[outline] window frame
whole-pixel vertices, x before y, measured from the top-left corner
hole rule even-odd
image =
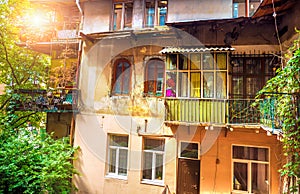
[[[164,85],[165,69],[165,63],[162,59],[156,58],[152,58],[148,60],[145,66],[144,75],[144,94],[145,96],[154,97],[163,97],[164,95],[164,89],[165,83]],[[155,66],[154,69],[155,74],[154,77],[155,80],[150,80],[149,77],[149,68],[151,65]],[[149,81],[153,81],[154,83],[154,93],[151,93],[151,91],[149,91]],[[161,86],[161,90],[158,90],[158,82],[160,82]],[[162,77],[159,77],[159,73],[163,73],[162,74]],[[157,70],[161,68],[162,68],[162,71],[160,72]],[[161,67],[158,66],[161,65]]]
[[[129,158],[129,148],[128,150],[129,144],[129,137],[128,135],[114,134],[108,134],[107,149],[107,163],[106,178],[114,178],[118,179],[127,180],[128,172],[128,168],[129,162],[128,164]],[[127,158],[126,175],[121,174],[120,175],[118,171],[119,169],[119,161],[120,153],[119,155],[120,150],[127,150]],[[127,137],[127,147],[111,145],[111,139],[113,136],[118,137]],[[110,165],[111,163],[110,158],[111,151],[112,149],[116,150],[116,160],[114,165],[115,167],[115,172],[110,172]]]
[[[133,15],[133,0],[114,0],[112,3],[111,24],[111,30],[113,31],[124,30],[126,28],[132,29]],[[122,7],[121,10],[120,28],[115,27],[115,9],[116,9],[115,7],[116,5],[120,5]],[[130,4],[130,3],[132,4],[131,19],[131,24],[130,26],[126,26],[126,4]]]
[[[178,158],[181,158],[195,160],[199,160],[200,158],[200,143],[195,141],[185,141],[181,140],[179,141],[178,152]],[[197,158],[194,158],[181,156],[182,150],[183,152],[182,147],[182,143],[195,144],[197,144],[198,147],[197,152],[198,152],[197,154]]]
[[[237,54],[231,56],[230,59],[231,63],[230,64],[230,81],[231,85],[229,93],[229,97],[232,99],[251,99],[255,97],[257,92],[263,87],[270,78],[274,77],[278,66],[276,66],[278,59],[274,56],[266,54],[262,54],[242,55]],[[248,63],[252,63],[254,61],[259,61],[259,69],[253,70],[253,72],[249,71],[250,64],[252,66],[254,65]],[[253,87],[259,87],[255,93]],[[272,68],[272,71],[268,71],[267,68]],[[241,84],[241,88],[239,88],[238,84]],[[236,89],[239,92],[235,92]],[[236,68],[236,70],[233,69]],[[248,83],[251,82],[251,84]],[[251,88],[252,85],[252,90]]]
[[[229,77],[228,74],[229,62],[228,64],[229,58],[229,52],[213,51],[215,52],[183,53],[172,53],[167,55],[166,68],[165,73],[166,71],[165,80],[165,97],[169,98],[172,97],[181,98],[204,99],[227,99],[228,95],[228,81]],[[204,85],[206,84],[204,77],[205,73],[207,76],[208,72],[213,74],[213,97],[206,97]],[[197,95],[193,95],[194,92],[192,91],[191,76],[192,73],[200,73],[200,87],[198,90]],[[180,79],[179,74],[187,74],[187,84],[188,82],[186,96],[179,93],[180,92],[179,85]],[[218,89],[217,79],[220,72],[225,75],[225,81],[222,82],[223,84],[222,90],[220,98],[217,93]],[[212,60],[213,66],[211,69],[205,69],[203,63],[204,65],[204,55],[208,55],[213,56]],[[218,65],[217,58],[220,53],[226,56],[225,62],[226,67],[223,69],[218,69]],[[176,79],[175,85],[175,89],[172,88],[172,93],[171,96],[168,90],[170,90],[169,84],[168,82],[171,76],[167,74],[171,74],[175,75]],[[199,61],[197,61],[198,65],[198,69],[192,69],[192,59],[191,55],[200,55]],[[180,63],[180,55],[184,55],[187,60],[187,68],[178,66]],[[174,67],[172,59],[170,59],[170,55],[176,55],[176,63]],[[192,89],[197,89],[196,87]],[[173,65],[172,67],[169,65]]]
[[[120,59],[115,60],[113,64],[112,73],[111,91],[111,95],[114,96],[129,96],[131,92],[131,88],[132,70],[132,65],[129,60],[124,58],[120,58]],[[124,89],[124,83],[126,83],[124,80],[126,79],[125,76],[122,76],[122,81],[120,81],[121,86],[120,87],[120,92],[116,92],[116,91],[114,88],[115,84],[116,86],[117,80],[120,78],[118,77],[127,70],[129,71],[128,74],[129,74],[128,83],[128,93],[126,93],[126,88]],[[117,67],[121,62],[122,64],[122,71],[120,75],[118,76],[117,75]],[[126,63],[130,66],[128,68],[124,68],[124,64],[122,63]],[[126,87],[126,84],[125,86]]]
[[[141,179],[141,183],[150,184],[155,185],[164,186],[165,170],[165,155],[166,157],[165,150],[166,140],[163,138],[154,138],[144,137],[143,140],[142,159]],[[143,178],[144,168],[145,157],[144,154],[146,153],[150,153],[152,154],[151,173],[151,179],[145,179]],[[145,141],[146,139],[153,140],[158,140],[163,141],[163,151],[156,150],[152,149],[149,149],[145,150]],[[157,168],[156,164],[156,160],[155,160],[157,155],[162,155],[163,159],[162,164],[162,176],[160,180],[159,179],[155,179],[156,168]]]
[[[148,27],[163,26],[167,22],[168,8],[168,0],[164,0],[166,1],[166,10],[164,23],[162,26],[160,23],[159,12],[160,14],[159,5],[159,1],[163,1],[161,0],[144,0],[143,3],[144,16],[143,17],[143,23],[144,27]],[[148,25],[147,18],[148,14],[147,13],[147,1],[151,1],[151,3],[154,2],[154,19],[153,24]]]
[[[270,176],[270,147],[264,146],[245,145],[241,144],[232,144],[231,149],[231,180],[234,180],[234,163],[240,163],[247,164],[247,191],[239,190],[235,189],[234,186],[233,182],[231,182],[231,191],[234,193],[253,193],[251,192],[252,188],[252,164],[264,164],[268,165],[267,174],[268,178],[267,182],[268,180],[267,188],[268,186],[268,194],[270,194],[270,187],[271,183]],[[235,146],[242,147],[255,148],[259,148],[266,149],[268,153],[268,156],[267,161],[258,160],[248,159],[243,159],[233,158],[233,147]]]

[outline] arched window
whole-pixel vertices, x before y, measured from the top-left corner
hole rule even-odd
[[[129,62],[125,59],[120,59],[115,62],[113,70],[112,85],[112,94],[115,95],[123,95],[123,94],[127,95],[129,94],[131,79],[131,66]]]
[[[163,82],[164,76],[164,66],[165,66],[163,61],[159,59],[151,59],[147,64],[145,69],[145,73],[144,90],[145,95],[150,96],[162,96],[163,94],[163,86],[164,80]]]

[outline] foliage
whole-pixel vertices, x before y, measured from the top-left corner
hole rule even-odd
[[[17,130],[19,131],[11,130],[4,131],[0,135],[0,182],[0,193],[69,193],[76,188],[74,188],[70,180],[72,176],[76,172],[72,164],[73,154],[76,149],[70,145],[67,138],[65,139],[55,140],[49,135],[44,132],[39,133],[32,131],[33,132],[23,129]]]
[[[296,191],[300,184],[300,122],[299,118],[300,92],[300,51],[299,44],[300,36],[299,39],[295,42],[294,46],[290,48],[290,53],[285,56],[288,62],[284,68],[277,71],[277,75],[268,81],[266,85],[259,93],[258,97],[269,95],[273,99],[275,99],[276,103],[275,114],[277,118],[281,118],[281,125],[283,133],[282,141],[283,143],[284,153],[287,159],[286,163],[280,171],[282,176],[285,178],[288,189],[286,193],[291,193]]]
[[[22,22],[22,18],[28,9],[29,5],[28,1],[10,0],[0,4],[0,84],[5,85],[5,93],[0,95],[0,127],[1,129],[5,128],[5,125],[12,124],[17,128],[20,126],[26,126],[27,122],[31,122],[34,125],[38,126],[40,121],[45,116],[40,113],[26,112],[14,112],[13,116],[8,114],[6,110],[11,110],[11,107],[15,106],[16,102],[23,100],[16,92],[19,88],[26,89],[42,88],[45,87],[48,79],[47,69],[50,61],[48,56],[34,52],[28,49],[20,47],[17,44],[20,33],[20,23]]]

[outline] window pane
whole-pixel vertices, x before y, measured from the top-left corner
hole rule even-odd
[[[268,194],[269,187],[268,168],[268,164],[264,164],[252,163],[251,170],[251,175],[252,193],[267,194]]]
[[[155,0],[146,0],[146,27],[152,27],[154,26],[155,18]]]
[[[226,98],[226,90],[227,76],[225,72],[223,73],[217,72],[216,83],[216,98]]]
[[[191,63],[191,70],[200,70],[201,68],[200,63],[201,55],[199,54],[192,54],[190,55]]]
[[[128,136],[123,136],[111,135],[110,138],[110,145],[112,146],[127,147],[128,147]]]
[[[242,163],[234,162],[233,183],[233,188],[234,190],[238,190],[247,191],[248,187],[248,178],[247,180],[248,174],[247,163]]]
[[[191,97],[193,97],[200,98],[201,94],[201,86],[200,88],[201,80],[201,73],[191,73],[191,82],[190,80],[191,88]]]
[[[181,150],[180,157],[191,158],[198,159],[198,145],[197,143],[193,143],[181,142]]]
[[[160,60],[153,59],[149,61],[146,67],[146,78],[144,87],[145,91],[148,95],[162,96],[163,92],[163,87],[164,69],[164,62]]]
[[[116,171],[116,149],[109,149],[109,172],[111,173],[115,173]]]
[[[148,152],[144,152],[143,168],[143,179],[148,179],[152,180],[152,166],[153,154]]]
[[[243,77],[241,76],[232,76],[233,93],[233,96],[237,98],[241,97],[240,98],[243,96]]]
[[[163,172],[163,154],[156,154],[156,159],[155,163],[156,161],[155,168],[155,179],[162,180]]]
[[[182,70],[187,70],[188,68],[188,57],[184,55],[181,54],[177,56],[179,56],[178,66],[179,68],[177,69]]]
[[[218,53],[217,56],[217,70],[226,70],[227,68],[227,55],[224,53]]]
[[[132,26],[132,21],[133,7],[133,3],[126,3],[125,6],[125,13],[124,20],[125,18],[124,24],[124,28],[131,28]]]
[[[267,148],[259,148],[253,147],[237,146],[233,146],[233,158],[238,159],[252,160],[263,161],[269,161],[269,152]]]
[[[166,83],[166,97],[176,97],[176,82],[177,78],[176,77],[176,73],[171,72],[167,72]]]
[[[188,83],[189,85],[188,77],[188,73],[179,73],[179,86],[178,90],[180,98],[181,97],[187,97],[188,95]]]
[[[231,63],[232,67],[232,72],[235,73],[243,73],[243,63],[244,65],[243,60],[243,58],[233,58]]]
[[[261,89],[260,84],[260,79],[258,77],[254,78],[251,77],[249,78],[250,77],[246,78],[246,95],[251,96],[249,97],[254,97],[259,90]]]
[[[259,6],[261,1],[262,0],[249,0],[249,17],[253,16],[253,15]]]
[[[264,72],[260,72],[261,70],[260,58],[249,58],[251,59],[246,59],[246,73],[249,74],[261,74]]]
[[[233,16],[234,18],[246,16],[246,5],[245,0],[233,0]]]
[[[214,68],[214,62],[213,55],[208,53],[204,54],[203,55],[203,70],[213,70]]]
[[[167,62],[167,69],[170,70],[176,70],[177,66],[177,55],[175,54],[170,54],[172,55],[168,55]]]
[[[167,1],[165,0],[161,0],[163,1],[158,1],[158,25],[162,26],[165,25],[167,13]]]
[[[214,73],[209,73],[205,72],[204,74],[203,72],[203,82],[204,86],[203,90],[204,88],[203,94],[204,98],[213,98],[214,96]]]
[[[151,139],[145,138],[144,141],[144,149],[147,150],[151,150],[164,151],[164,140],[156,139]]]
[[[125,149],[119,149],[119,159],[118,174],[121,175],[127,175],[127,161],[128,151]]]
[[[113,28],[114,30],[118,30],[121,29],[122,12],[122,9],[123,5],[121,4],[114,4],[114,18],[113,20],[114,24]]]

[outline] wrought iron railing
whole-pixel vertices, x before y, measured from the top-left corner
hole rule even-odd
[[[52,112],[74,112],[78,111],[78,98],[79,90],[72,88],[60,88],[58,89],[49,90],[33,89],[20,89],[15,91],[16,94],[20,94],[18,100],[15,102],[17,111],[29,111]]]

